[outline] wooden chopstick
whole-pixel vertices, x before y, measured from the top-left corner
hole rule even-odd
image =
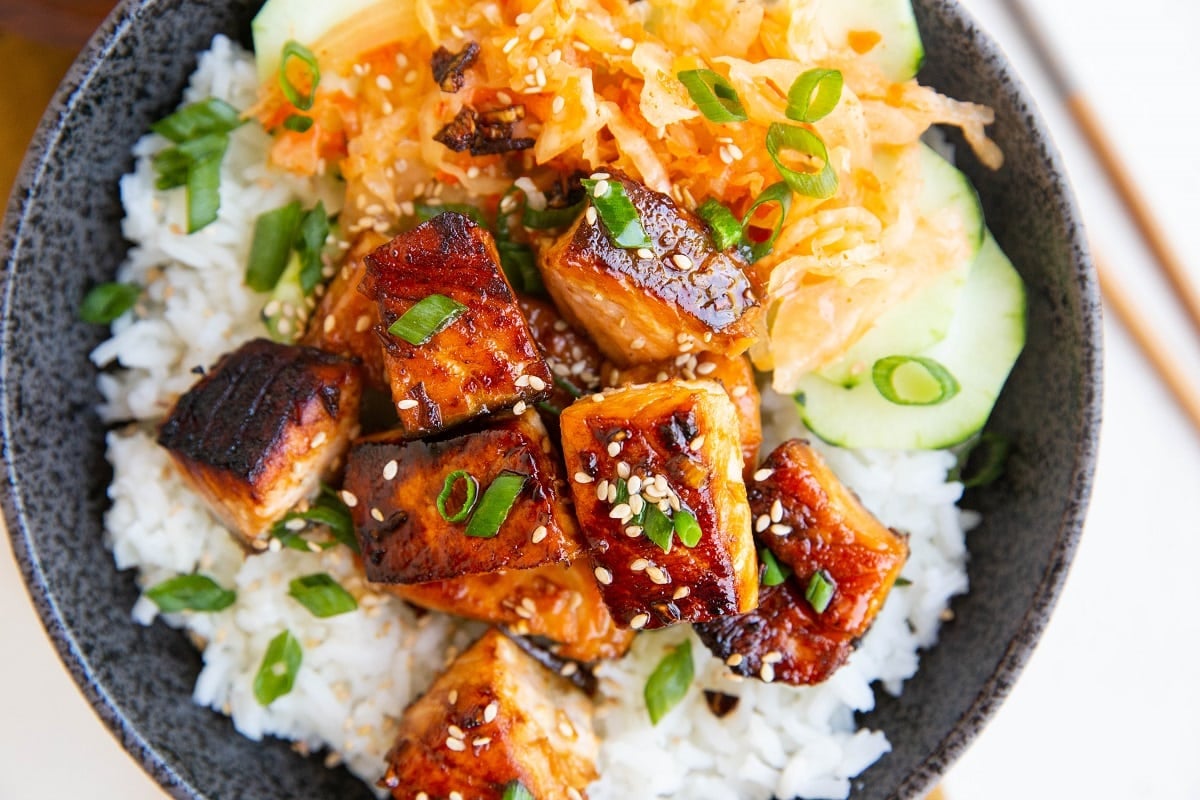
[[[1192,280],[1187,269],[1172,247],[1152,211],[1090,105],[1074,84],[1068,71],[1043,33],[1023,0],[1002,0],[1004,5],[1032,49],[1042,68],[1102,167],[1152,255],[1185,309],[1196,334],[1200,337],[1200,291]]]
[[[1127,293],[1103,259],[1093,254],[1093,258],[1103,296],[1173,395],[1180,408],[1190,419],[1196,430],[1200,432],[1200,391],[1188,379],[1185,371],[1173,355],[1171,350],[1132,303]]]

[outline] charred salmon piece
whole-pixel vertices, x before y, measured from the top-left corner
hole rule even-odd
[[[569,494],[551,441],[535,411],[430,440],[405,440],[398,431],[381,434],[355,442],[348,457],[342,498],[348,506],[360,543],[367,580],[379,583],[420,583],[513,569],[527,569],[553,563],[567,564],[582,553],[576,524],[568,504]],[[503,503],[488,510],[490,500],[498,500],[505,485],[521,487],[507,512]],[[475,497],[473,509],[462,514],[472,483]],[[450,491],[438,509],[439,497],[453,474]],[[483,524],[490,515],[494,522],[490,529]]]
[[[518,303],[527,320],[534,339],[549,365],[553,378],[553,392],[547,401],[555,408],[562,409],[569,405],[578,397],[598,391],[601,387],[601,369],[604,359],[598,348],[588,335],[566,321],[553,304],[545,300],[519,294]]]
[[[360,292],[358,288],[365,275],[365,256],[388,241],[383,235],[369,230],[359,236],[345,255],[342,265],[329,283],[313,314],[301,343],[322,350],[358,360],[362,365],[367,385],[374,389],[387,389],[384,372],[382,350],[376,328],[380,322],[378,304]]]
[[[693,626],[694,630],[707,648],[736,674],[769,682],[777,681],[793,685],[812,685],[826,680],[846,661],[853,649],[854,639],[822,621],[805,597],[805,587],[792,576],[781,585],[761,588],[758,607],[743,615],[720,618]]]
[[[907,538],[887,528],[862,506],[859,500],[835,475],[817,452],[802,440],[789,440],[770,454],[747,487],[757,536],[795,575],[800,584],[806,587],[814,574],[823,572],[835,587],[830,603],[821,615],[822,623],[854,640],[865,633],[881,607],[908,557]]]
[[[159,431],[158,443],[167,449],[176,465],[216,514],[253,549],[265,549],[270,526],[295,504],[316,493],[320,481],[337,470],[357,430],[363,382],[360,367],[347,359],[307,347],[286,345],[259,338],[224,356],[206,376],[180,397]]]
[[[606,364],[602,372],[606,387],[616,387],[663,381],[673,378],[688,380],[712,380],[722,384],[737,410],[745,477],[753,472],[758,462],[758,453],[762,440],[760,397],[756,384],[754,370],[746,356],[727,356],[715,353],[702,353],[680,356],[673,360],[654,364],[641,364],[623,368]]]
[[[366,274],[361,290],[378,303],[380,322],[374,329],[382,348],[384,368],[403,431],[411,435],[429,435],[473,418],[522,404],[531,405],[548,397],[551,375],[500,267],[492,236],[464,215],[448,211],[399,236],[366,256]],[[460,315],[422,344],[413,344],[387,330],[420,301],[439,295],[465,307]]]
[[[412,585],[395,585],[388,588],[393,594],[422,607],[505,626],[512,634],[546,638],[555,643],[549,647],[552,655],[585,662],[621,657],[634,639],[631,631],[617,628],[601,598],[590,567],[585,557],[567,568],[555,565],[526,570],[512,570]]]
[[[475,800],[502,800],[507,785],[518,781],[534,798],[560,800],[584,797],[587,785],[595,780],[598,743],[592,728],[592,705],[584,693],[539,664],[499,631],[492,629],[457,658],[423,696],[403,711],[398,739],[388,755],[388,769],[380,784],[397,800],[468,798]]]
[[[578,517],[604,600],[619,626],[650,629],[749,611],[757,602],[758,568],[743,480],[736,410],[724,390],[715,382],[673,380],[607,391],[579,400],[561,415],[563,449]]]
[[[648,248],[628,249],[614,245],[594,209],[589,210],[564,235],[539,251],[538,262],[547,290],[568,321],[589,333],[605,356],[619,365],[668,360],[684,353],[710,350],[735,356],[747,350],[757,337],[762,309],[738,258],[716,249],[705,223],[667,197],[623,176],[613,174],[610,185],[623,186],[652,244]]]

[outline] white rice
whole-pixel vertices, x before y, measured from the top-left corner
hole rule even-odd
[[[223,612],[164,615],[165,621],[202,638],[204,667],[197,680],[192,699],[231,716],[238,731],[255,740],[267,734],[293,740],[302,752],[325,750],[328,763],[342,762],[371,785],[381,776],[401,712],[482,627],[435,613],[417,619],[404,604],[367,586],[344,547],[319,553],[269,552],[247,558],[175,471],[164,451],[154,443],[154,426],[196,378],[192,368],[209,365],[244,341],[266,333],[257,316],[263,299],[242,285],[255,216],[297,198],[309,206],[320,198],[334,211],[341,202],[334,182],[299,179],[266,166],[267,137],[255,124],[236,130],[222,167],[220,217],[196,235],[184,234],[183,191],[157,192],[150,157],[168,143],[152,134],[136,144],[137,169],[121,181],[125,235],[134,245],[118,277],[148,287],[137,310],[113,324],[113,336],[91,354],[97,366],[119,365],[99,378],[107,420],[134,421],[108,438],[108,457],[114,468],[106,526],[118,568],[136,568],[143,588],[198,569],[238,592],[237,602]],[[872,709],[874,681],[896,694],[918,667],[918,649],[932,645],[951,596],[966,590],[964,533],[974,520],[955,506],[962,488],[946,478],[955,458],[947,452],[852,452],[821,446],[833,469],[886,524],[909,533],[912,555],[903,573],[912,584],[895,588],[870,633],[847,665],[819,687],[802,688],[733,679],[684,626],[639,636],[628,658],[602,665],[596,725],[603,742],[599,766],[602,778],[588,790],[593,800],[663,797],[710,798],[846,798],[853,778],[891,748],[883,732],[856,729],[853,713]],[[253,57],[218,35],[193,76],[184,102],[215,96],[245,109],[256,97]],[[692,635],[698,678],[685,700],[652,728],[642,701],[642,687],[666,648]],[[292,692],[264,708],[253,698],[253,680],[268,642],[285,627],[303,644],[303,663]],[[358,598],[361,610],[322,621],[286,596],[292,577],[327,571]],[[774,442],[805,433],[788,398],[766,397],[763,425]],[[705,707],[703,688],[740,696],[735,711],[719,720]],[[135,620],[149,625],[159,612],[144,596],[131,611]]]

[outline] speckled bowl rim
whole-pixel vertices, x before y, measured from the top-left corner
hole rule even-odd
[[[1072,492],[1058,525],[1051,563],[1033,595],[1033,600],[998,664],[971,705],[939,743],[901,783],[893,797],[913,797],[928,789],[964,752],[1003,702],[1032,654],[1061,592],[1082,533],[1096,463],[1101,415],[1102,335],[1099,288],[1090,260],[1077,203],[1068,183],[1060,154],[1031,96],[996,42],[977,23],[973,16],[954,0],[939,0],[977,33],[977,43],[984,56],[1003,65],[1000,72],[1012,80],[1012,94],[1030,110],[1030,134],[1043,142],[1059,188],[1059,197],[1071,249],[1079,255],[1072,267],[1080,298],[1086,397],[1081,407],[1083,432],[1074,449],[1070,482]],[[16,561],[37,612],[61,659],[91,706],[132,757],[173,797],[185,800],[201,797],[125,717],[85,660],[65,621],[30,542],[17,476],[7,448],[10,421],[0,403],[0,461],[4,476],[0,500]],[[31,191],[44,174],[60,138],[62,125],[122,34],[146,12],[147,0],[121,0],[82,50],[55,93],[34,134],[12,190],[0,236],[5,248],[4,272],[0,274],[0,346],[12,335],[8,316],[14,284],[11,264],[22,239]],[[7,373],[5,351],[0,347],[0,399],[4,396],[3,376]]]

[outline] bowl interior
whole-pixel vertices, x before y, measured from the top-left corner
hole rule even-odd
[[[318,758],[302,759],[281,741],[254,743],[237,736],[229,720],[189,702],[200,658],[182,634],[157,623],[148,629],[130,622],[129,611],[137,596],[132,574],[118,573],[104,545],[101,520],[110,473],[103,456],[103,429],[96,415],[95,372],[86,355],[105,333],[75,320],[79,302],[91,284],[111,279],[127,248],[120,231],[119,177],[133,166],[129,148],[151,123],[174,107],[200,52],[218,31],[248,41],[248,25],[259,3],[252,0],[213,3],[179,0],[121,3],[73,68],[39,130],[13,194],[4,230],[3,306],[0,315],[0,421],[3,425],[4,508],[12,542],[35,603],[64,660],[96,709],[134,756],[176,797],[369,798],[369,791],[343,770],[326,770]],[[1029,342],[992,419],[991,427],[1013,438],[1016,448],[1001,482],[969,494],[964,505],[984,512],[984,524],[969,536],[971,593],[954,602],[955,618],[898,700],[879,692],[879,707],[862,721],[887,732],[894,750],[858,779],[854,798],[908,797],[926,787],[970,741],[1007,691],[1028,656],[1058,592],[1077,541],[1094,460],[1099,408],[1099,304],[1069,191],[1041,121],[996,48],[952,0],[918,0],[916,4],[928,54],[921,80],[955,97],[988,104],[998,112],[993,132],[1008,160],[996,174],[981,168],[962,147],[960,164],[980,189],[990,226],[1028,283]]]

